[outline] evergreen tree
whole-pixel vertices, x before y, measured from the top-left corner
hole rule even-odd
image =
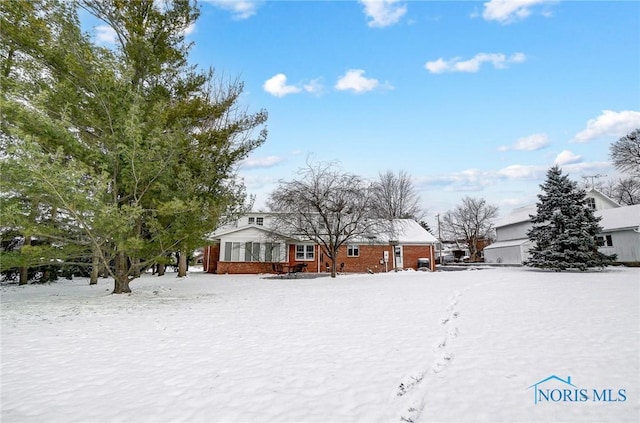
[[[60,235],[52,229],[65,225],[74,229],[66,238],[50,246],[73,245],[81,249],[86,263],[100,264],[115,281],[114,293],[130,292],[129,283],[145,268],[166,259],[167,253],[180,252],[182,257],[204,242],[204,236],[217,227],[220,217],[242,207],[246,195],[235,174],[236,165],[267,138],[264,129],[254,136],[253,131],[266,123],[266,112],[247,114],[237,105],[243,86],[237,81],[225,84],[215,79],[213,70],[200,71],[187,63],[189,46],[184,37],[185,30],[200,14],[193,0],[152,1],[78,0],[81,7],[109,25],[117,35],[117,46],[112,50],[96,47],[80,29],[75,2],[60,0],[34,0],[35,7],[25,1],[0,2],[1,35],[0,54],[2,137],[8,152],[0,161],[3,173],[2,190],[3,226],[22,234],[26,240]],[[14,263],[32,265],[25,257],[30,248],[22,248]],[[58,260],[69,261],[67,253],[50,251]]]
[[[602,230],[598,223],[600,219],[595,217],[592,209],[586,205],[586,192],[578,187],[577,183],[569,179],[567,175],[563,175],[561,169],[557,166],[553,166],[547,173],[547,179],[541,186],[543,192],[538,195],[537,214],[530,216],[533,227],[527,234],[530,240],[534,242],[534,246],[530,251],[530,257],[524,264],[531,267],[550,269],[561,271],[572,268],[583,270],[593,267],[603,267],[609,265],[615,257],[607,256],[599,252],[596,241],[596,237]]]

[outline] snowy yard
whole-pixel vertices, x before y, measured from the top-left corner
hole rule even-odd
[[[1,422],[5,422],[465,422],[603,422],[637,422],[640,414],[639,360],[640,348],[640,269],[611,268],[603,272],[550,273],[524,269],[492,269],[438,273],[412,272],[298,280],[194,273],[181,280],[170,274],[161,278],[148,276],[132,283],[132,295],[111,296],[112,283],[102,279],[97,287],[90,287],[85,280],[63,281],[48,286],[2,286]],[[536,389],[545,387],[550,399],[536,396]],[[530,386],[556,375],[536,388]],[[558,380],[570,378],[571,386]]]

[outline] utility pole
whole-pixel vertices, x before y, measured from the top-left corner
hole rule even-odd
[[[437,214],[436,217],[437,217],[438,227],[438,231],[439,251],[439,262],[441,266],[442,264],[442,250],[443,244],[442,246],[441,229],[440,218],[440,214]]]
[[[597,179],[602,178],[600,177],[605,177],[608,175],[597,174],[595,175],[590,175],[582,176],[582,178],[586,180],[591,179],[591,187],[592,189],[595,188],[594,182],[594,178]],[[588,182],[584,182],[587,187],[588,189]]]

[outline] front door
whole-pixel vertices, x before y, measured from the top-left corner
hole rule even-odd
[[[394,264],[396,269],[400,269],[403,268],[403,253],[402,246],[397,245],[399,246],[394,246],[394,258],[395,262]]]

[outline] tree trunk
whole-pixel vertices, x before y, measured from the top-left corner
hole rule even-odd
[[[28,278],[29,268],[27,267],[20,267],[20,274],[19,285],[26,285],[28,282]],[[31,237],[29,236],[25,236],[25,238],[23,246],[30,246],[31,244]]]
[[[100,268],[100,260],[99,253],[96,247],[95,246],[92,250],[92,263],[90,279],[90,285],[95,285],[97,284]]]
[[[183,251],[179,252],[178,263],[178,273],[177,277],[185,277],[187,274],[187,254]]]
[[[329,260],[330,258],[331,268],[331,277],[334,278],[337,276],[337,251],[333,251],[332,254],[328,254]]]
[[[128,257],[123,253],[121,252],[116,255],[115,260],[115,281],[113,294],[130,293],[131,291],[129,287],[128,264]]]
[[[141,262],[140,258],[131,258],[131,265],[133,268],[133,274],[135,278],[139,278],[141,275],[141,269],[140,262]]]
[[[158,276],[163,276],[165,275],[166,265],[163,263],[158,263],[157,266],[157,272]]]

